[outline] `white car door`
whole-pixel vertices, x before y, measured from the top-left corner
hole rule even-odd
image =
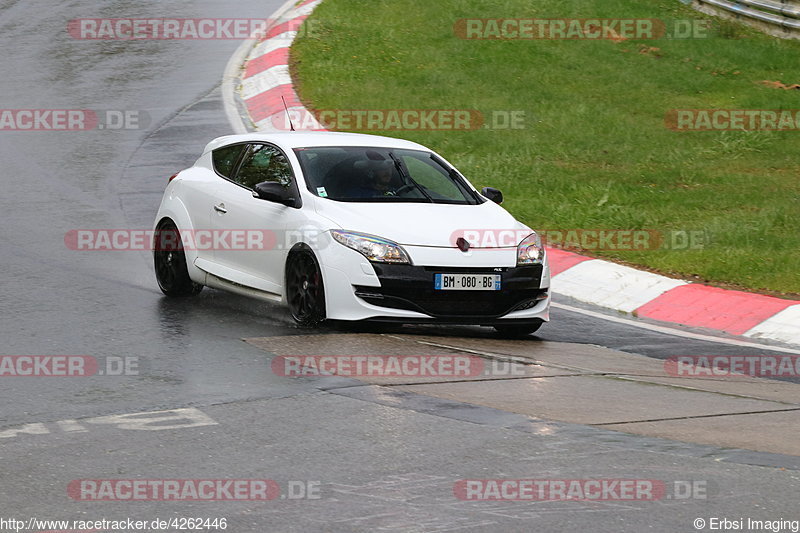
[[[211,229],[211,223],[216,213],[214,206],[219,203],[217,199],[219,185],[222,180],[221,176],[230,177],[235,170],[241,155],[248,145],[238,144],[220,148],[214,151],[212,155],[213,170],[200,167],[188,170],[186,178],[180,187],[180,198],[186,207],[190,217],[194,234],[187,236],[187,240],[194,237],[193,242],[183,243],[197,251],[197,259],[213,261],[213,248],[207,245],[203,246],[197,242],[197,237]]]
[[[285,257],[288,251],[286,244],[286,230],[301,225],[302,214],[299,209],[254,197],[253,190],[256,184],[264,182],[277,182],[288,188],[297,187],[290,164],[281,150],[269,144],[254,143],[248,146],[238,170],[230,180],[221,180],[217,192],[217,202],[211,224],[219,241],[214,251],[214,262],[233,271],[228,276],[231,281],[276,294],[281,294],[283,285]]]

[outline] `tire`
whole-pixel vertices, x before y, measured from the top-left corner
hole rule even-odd
[[[323,278],[317,259],[309,249],[301,249],[290,254],[286,265],[286,291],[287,301],[291,315],[297,324],[303,327],[314,327],[326,319],[326,313]]]
[[[532,323],[519,325],[496,325],[494,328],[500,336],[508,338],[521,338],[538,331],[543,324],[543,320],[536,323]]]
[[[168,220],[158,225],[155,238],[154,249],[154,265],[156,277],[159,287],[164,294],[171,297],[179,297],[194,296],[202,290],[203,285],[195,283],[189,276],[187,268],[186,259],[180,234],[172,221]]]

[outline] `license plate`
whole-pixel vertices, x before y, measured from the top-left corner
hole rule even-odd
[[[469,290],[496,291],[501,289],[501,275],[477,274],[451,274],[443,273],[441,274],[435,274],[435,290]]]

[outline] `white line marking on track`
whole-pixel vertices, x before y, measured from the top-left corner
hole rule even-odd
[[[89,430],[81,425],[75,420],[71,419],[66,420],[61,420],[56,422],[62,431],[67,432],[86,432]]]
[[[563,304],[553,302],[552,307],[589,316],[596,318],[660,333],[697,340],[770,351],[795,354],[800,355],[800,350],[782,347],[766,345],[754,342],[749,342],[736,339],[729,339],[684,331],[664,326],[646,323],[619,317],[612,316]]]
[[[121,430],[137,430],[154,431],[189,428],[219,424],[197,408],[182,408],[169,410],[103,416],[81,419],[80,422],[87,424],[94,424],[111,425]],[[43,423],[33,423],[14,426],[0,431],[0,439],[13,438],[22,434],[41,435],[50,434],[51,430]],[[59,429],[66,433],[86,432],[89,430],[72,418],[53,422]]]

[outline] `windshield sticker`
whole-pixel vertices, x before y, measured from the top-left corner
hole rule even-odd
[[[326,191],[325,187],[317,187],[317,193],[319,197],[321,197],[326,198],[328,195]]]

